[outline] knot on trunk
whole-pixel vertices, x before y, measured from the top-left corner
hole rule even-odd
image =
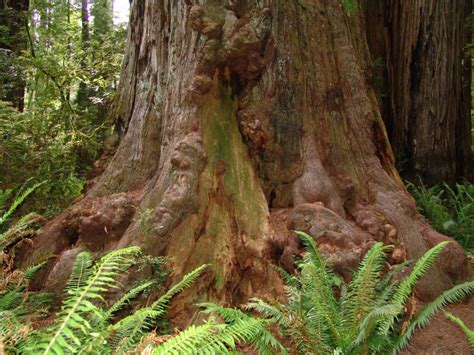
[[[260,76],[265,66],[264,54],[271,27],[271,15],[269,9],[253,9],[245,12],[229,5],[228,9],[207,6],[195,5],[190,8],[189,16],[192,28],[208,38],[202,48],[201,56],[192,85],[195,91],[203,95],[209,92],[212,87],[212,77],[217,69],[229,69],[229,76],[235,77],[239,81],[238,85],[242,86]],[[221,70],[224,74],[227,70]]]

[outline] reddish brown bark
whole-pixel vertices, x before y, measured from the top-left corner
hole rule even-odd
[[[410,1],[388,0],[379,1],[368,0],[365,9],[367,17],[371,19],[367,28],[368,41],[376,64],[373,80],[377,82],[382,110],[396,158],[404,176],[414,181],[419,175],[425,183],[432,184],[457,181],[472,174],[471,126],[470,105],[470,58],[465,46],[471,42],[468,35],[468,30],[465,20],[472,12],[472,0],[453,1],[447,0],[416,0]]]
[[[212,263],[211,271],[193,291],[227,303],[235,303],[255,294],[275,292],[279,280],[268,263],[275,262],[288,266],[291,253],[297,250],[297,245],[280,226],[287,222],[290,228],[310,231],[341,273],[347,274],[375,239],[397,244],[392,263],[399,263],[405,254],[416,259],[430,246],[446,237],[437,234],[420,219],[413,202],[400,181],[374,93],[365,77],[369,58],[362,13],[348,18],[338,0],[314,1],[210,1],[194,6],[185,1],[147,0],[133,3],[127,51],[118,94],[112,111],[121,139],[118,149],[105,171],[85,197],[46,226],[33,242],[33,252],[25,259],[30,263],[53,254],[58,256],[43,272],[47,287],[59,290],[68,274],[74,255],[85,248],[101,254],[108,250],[134,244],[140,244],[146,253],[166,255],[173,261],[176,276],[204,263]],[[457,244],[453,243],[444,252],[442,263],[435,267],[420,289],[422,296],[431,297],[452,284],[461,274],[466,262],[464,254]],[[154,227],[145,232],[140,228],[139,213],[151,208],[149,223]]]

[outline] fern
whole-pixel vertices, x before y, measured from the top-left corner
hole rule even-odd
[[[192,285],[202,273],[209,265],[204,264],[184,276],[183,279],[173,286],[162,296],[156,301],[152,304],[151,308],[160,312],[164,312],[169,302],[174,296]]]
[[[399,308],[399,313],[401,313],[408,299],[412,293],[414,287],[419,278],[425,274],[433,264],[439,255],[449,242],[450,241],[443,241],[430,249],[417,261],[412,271],[400,284],[397,288],[390,303]],[[393,316],[386,319],[380,330],[382,334],[387,335],[389,331],[393,326],[397,316]]]
[[[128,291],[108,309],[103,317],[107,320],[111,318],[113,314],[121,309],[127,304],[128,304],[141,293],[146,290],[152,287],[156,283],[153,281],[144,281],[139,284]]]
[[[450,236],[457,240],[465,250],[469,252],[474,250],[474,185],[468,183],[464,184],[458,184],[453,188],[446,184],[440,186],[426,187],[421,184],[420,188],[407,181],[407,187],[414,196],[417,202],[417,207],[421,213],[435,229],[442,233]]]
[[[256,350],[261,354],[274,353],[275,349],[278,353],[287,354],[286,350],[280,343],[265,327],[270,322],[260,319],[256,319],[238,309],[232,308],[227,308],[211,303],[202,303],[198,305],[203,307],[205,313],[212,313],[220,315],[230,327],[226,328],[226,332],[235,339],[253,345]],[[247,328],[249,327],[253,329],[252,333],[247,333]]]
[[[209,265],[202,265],[184,276],[181,280],[169,289],[169,290],[150,306],[145,308],[140,309],[133,314],[119,321],[113,328],[116,334],[112,341],[115,345],[121,343],[119,349],[122,351],[127,350],[138,343],[139,341],[151,327],[154,321],[164,314],[170,300],[177,294],[181,292],[185,289],[191,286],[208,266]]]
[[[462,320],[451,313],[446,311],[444,313],[446,317],[455,323],[465,334],[467,338],[469,344],[472,350],[474,350],[474,330],[468,328]]]
[[[450,289],[442,293],[439,297],[423,308],[423,309],[410,323],[408,327],[396,344],[395,350],[400,350],[407,344],[416,329],[425,327],[436,313],[447,305],[461,300],[474,292],[474,280],[457,285]]]
[[[380,282],[380,275],[384,266],[385,256],[385,251],[389,248],[381,243],[376,243],[366,254],[359,267],[358,271],[355,273],[349,286],[349,292],[345,295],[343,307],[344,315],[344,320],[347,325],[347,333],[349,338],[353,337],[361,320],[365,318],[369,312],[371,312],[377,300],[378,295],[376,291],[377,284]]]
[[[209,342],[210,338],[216,338],[216,335],[224,329],[226,325],[220,324],[216,324],[214,320],[211,320],[204,324],[199,326],[192,325],[187,328],[174,337],[160,345],[155,350],[155,354],[177,354],[175,355],[197,353],[197,348],[201,345]],[[218,353],[223,352],[221,345],[221,342],[215,342],[213,346],[209,349],[209,353]],[[232,348],[233,344],[227,344]],[[224,348],[224,352],[226,352],[228,348]]]
[[[432,303],[426,306],[417,317],[410,321],[407,330],[401,335],[397,322],[403,311],[417,281],[428,271],[447,243],[443,242],[430,249],[417,261],[409,275],[399,283],[391,278],[394,271],[381,278],[387,251],[390,247],[377,243],[369,250],[360,264],[348,286],[341,285],[337,298],[335,290],[338,284],[334,282],[334,274],[321,257],[314,241],[308,234],[297,232],[307,249],[303,261],[297,266],[301,274],[294,276],[284,275],[291,285],[286,287],[288,302],[284,304],[276,303],[270,304],[258,299],[252,299],[246,307],[257,312],[267,319],[279,323],[282,337],[288,337],[300,352],[320,354],[385,354],[397,351],[404,347],[415,330],[426,325],[434,313],[449,303],[456,302],[474,291],[473,282],[458,285],[447,291]],[[236,316],[232,312],[227,314],[218,312],[225,320]]]
[[[69,287],[67,290],[68,296],[63,303],[62,309],[58,316],[58,321],[50,330],[45,332],[44,336],[39,338],[32,350],[34,352],[40,352],[44,354],[49,354],[50,352],[61,353],[65,350],[72,352],[81,345],[81,342],[78,333],[88,335],[93,331],[89,321],[86,317],[90,313],[98,315],[97,306],[90,301],[97,300],[102,301],[103,297],[99,294],[117,286],[117,282],[115,278],[132,265],[134,260],[133,256],[139,253],[139,247],[130,247],[112,252],[103,257],[96,265],[93,272],[88,277],[84,283],[82,279],[84,260],[88,260],[88,257],[81,256],[73,269],[77,273],[72,276],[73,283],[81,285],[75,289]]]
[[[45,181],[38,183],[33,185],[25,190],[21,189],[15,197],[9,208],[0,216],[0,228],[4,225],[9,218],[24,201],[27,197],[31,194],[39,187],[45,183]],[[0,201],[5,206],[5,198],[3,193]],[[5,194],[9,195],[10,193]]]

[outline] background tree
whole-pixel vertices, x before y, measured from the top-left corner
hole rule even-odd
[[[21,111],[24,109],[25,83],[25,79],[24,74],[18,65],[17,58],[27,49],[28,41],[26,36],[27,14],[29,7],[29,0],[0,0],[0,66],[1,70],[0,79],[0,99],[11,102],[14,107]]]
[[[393,155],[374,92],[365,75],[369,67],[370,55],[366,41],[364,12],[356,11],[349,16],[339,0],[319,1],[204,1],[200,6],[184,1],[133,1],[126,52],[119,87],[111,112],[121,138],[120,145],[104,172],[82,199],[44,227],[31,246],[23,245],[24,263],[32,263],[51,255],[56,255],[37,282],[58,291],[67,278],[75,255],[86,248],[98,254],[128,245],[140,244],[145,252],[170,257],[176,276],[205,263],[212,264],[211,271],[193,291],[226,302],[238,302],[247,297],[274,291],[279,283],[268,262],[283,262],[292,250],[291,239],[279,228],[287,217],[289,228],[311,233],[339,271],[347,275],[375,239],[397,244],[392,263],[402,262],[404,254],[417,259],[431,246],[447,238],[432,230],[420,217],[396,170]],[[420,283],[419,296],[432,297],[458,279],[466,266],[466,258],[458,244],[450,243],[434,270]],[[150,226],[145,233],[142,227],[143,210]]]
[[[472,0],[452,1],[446,0],[410,1],[388,0],[379,1],[369,0],[364,4],[368,20],[367,33],[371,52],[377,63],[374,75],[378,85],[383,115],[396,158],[404,176],[414,181],[419,177],[427,184],[437,184],[446,181],[452,183],[464,177],[472,177],[471,116],[471,70],[470,53],[466,48],[470,41],[470,30],[465,22],[472,11]]]
[[[29,179],[39,181],[48,180],[37,192],[37,197],[22,207],[27,211],[34,211],[50,216],[56,214],[73,201],[81,192],[92,163],[96,158],[111,130],[111,123],[105,120],[105,113],[115,90],[120,70],[126,33],[125,25],[113,25],[110,10],[94,13],[94,21],[107,23],[108,27],[89,24],[87,19],[82,23],[83,8],[80,1],[66,1],[38,0],[30,4],[30,10],[23,12],[23,32],[5,33],[6,40],[11,43],[20,33],[27,42],[25,49],[18,55],[8,57],[16,63],[14,67],[11,61],[0,61],[14,70],[1,72],[18,74],[21,67],[23,84],[26,88],[26,105],[23,113],[12,110],[0,101],[0,190],[16,187]],[[88,27],[87,36],[81,30]],[[84,100],[79,100],[83,91]],[[89,6],[87,12],[95,10]],[[95,4],[100,7],[101,2]]]

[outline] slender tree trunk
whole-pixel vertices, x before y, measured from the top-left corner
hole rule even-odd
[[[297,250],[285,228],[304,230],[312,234],[340,272],[347,275],[376,239],[397,244],[391,262],[400,263],[405,256],[417,258],[432,245],[447,238],[433,231],[419,216],[395,169],[393,156],[375,95],[365,76],[370,58],[366,41],[363,11],[348,18],[338,0],[204,1],[202,5],[191,5],[186,1],[146,0],[133,2],[127,48],[119,89],[111,113],[122,141],[104,172],[84,198],[48,224],[33,242],[33,249],[23,248],[24,263],[32,263],[52,255],[58,256],[42,272],[48,288],[57,291],[67,278],[74,256],[85,248],[100,254],[111,249],[139,243],[146,253],[169,256],[177,276],[204,263],[212,264],[210,271],[192,292],[234,304],[256,294],[275,291],[279,284],[270,263],[288,264],[289,255]],[[457,280],[466,264],[466,259],[458,244],[452,243],[444,252],[442,260],[422,283],[419,296],[432,297]],[[145,231],[140,226],[140,212],[147,210],[152,228]]]
[[[90,44],[90,31],[89,8],[89,4],[88,0],[81,0],[81,34],[82,48],[84,52],[84,58],[81,63],[82,70],[87,70],[88,64],[86,57],[86,53],[88,53]],[[81,82],[77,93],[77,101],[78,105],[82,108],[86,108],[89,103],[90,90],[85,83]]]
[[[26,84],[24,75],[19,66],[15,61],[20,54],[27,49],[28,43],[27,37],[25,31],[27,24],[27,13],[29,9],[29,0],[0,0],[0,25],[7,31],[0,36],[0,48],[2,59],[11,63],[0,76],[0,99],[10,101],[21,113],[24,109],[25,88]]]
[[[367,27],[368,41],[377,64],[373,75],[379,84],[380,99],[391,142],[402,173],[409,179],[414,180],[419,176],[429,184],[440,183],[444,181],[453,182],[470,175],[469,169],[472,156],[471,143],[470,88],[467,92],[471,79],[465,68],[469,68],[470,59],[464,48],[468,43],[467,28],[465,20],[472,10],[472,0],[415,0],[411,1],[391,0],[368,0],[366,4],[367,17],[371,19]]]

